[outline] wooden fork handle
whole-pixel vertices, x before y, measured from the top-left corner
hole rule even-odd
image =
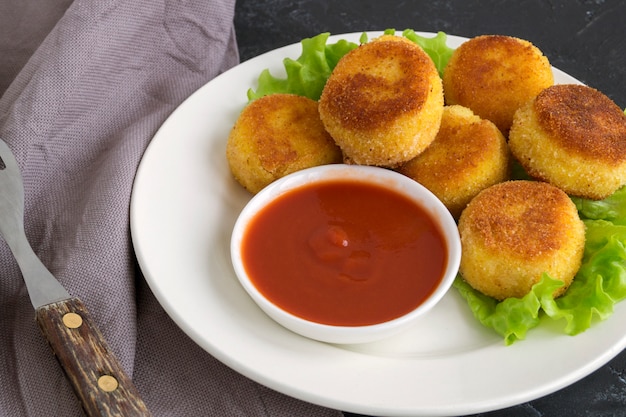
[[[88,416],[117,416],[130,417],[151,415],[131,380],[125,373],[93,321],[84,304],[77,297],[39,307],[36,311],[36,320],[70,382],[84,409]]]

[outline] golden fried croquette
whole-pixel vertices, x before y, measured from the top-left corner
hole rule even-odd
[[[320,116],[326,128],[344,153],[346,160],[356,164],[392,167],[411,159],[422,151],[432,142],[438,130],[443,109],[443,96],[441,80],[431,58],[416,44],[405,38],[389,35],[385,35],[353,50],[340,59],[330,76],[323,90],[319,104]]]
[[[590,87],[570,84],[553,86],[540,93],[535,100],[527,104],[516,113],[510,134],[509,143],[512,153],[531,176],[548,182],[562,189],[569,194],[592,199],[604,199],[626,183],[626,117],[620,108],[605,95]]]
[[[433,143],[423,152],[415,158],[401,166],[398,171],[422,184],[437,196],[446,206],[453,216],[457,218],[470,200],[487,187],[509,179],[510,171],[510,153],[505,138],[493,123],[474,114],[470,109],[457,105],[444,107],[440,129]]]
[[[273,181],[288,174],[305,168],[342,161],[342,153],[325,129],[320,120],[317,102],[305,97],[288,94],[273,94],[255,100],[244,108],[231,131],[227,142],[226,155],[232,173],[236,180],[250,192],[256,193]]]
[[[563,191],[547,183],[536,181],[520,181],[503,182],[486,189],[471,201],[461,215],[459,225],[462,247],[460,270],[463,277],[474,289],[499,300],[511,297],[523,297],[540,278],[545,271],[552,278],[562,280],[565,284],[555,292],[555,296],[561,295],[570,285],[581,264],[585,240],[585,228],[572,201]]]
[[[472,38],[460,45],[453,53],[447,65],[444,69],[443,82],[446,104],[459,104],[471,109],[481,117],[492,121],[506,136],[511,125],[515,111],[544,89],[554,84],[552,69],[548,60],[537,47],[528,41],[513,37],[498,35],[484,35]]]

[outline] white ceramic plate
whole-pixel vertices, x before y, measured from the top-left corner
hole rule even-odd
[[[225,158],[225,143],[230,130],[246,101],[246,90],[255,85],[260,70],[268,67],[274,76],[284,74],[282,61],[284,57],[298,58],[302,49],[298,43],[256,57],[217,77],[188,98],[161,127],[146,152],[137,174],[132,197],[131,216],[132,235],[140,266],[154,294],[170,316],[198,345],[235,370],[278,391],[303,400],[341,410],[373,415],[400,416],[443,416],[468,414],[507,407],[543,396],[571,384],[602,366],[626,347],[626,303],[619,304],[611,318],[574,337],[564,335],[561,330],[562,323],[545,323],[530,332],[527,339],[506,348],[500,338],[478,324],[454,288],[420,323],[403,334],[381,342],[352,346],[337,346],[313,341],[290,332],[265,315],[246,294],[234,275],[229,254],[230,233],[238,214],[250,197],[231,177]],[[579,82],[555,68],[557,83]],[[358,42],[360,33],[332,36],[331,41],[343,38]],[[448,44],[455,48],[465,39],[450,35]]]

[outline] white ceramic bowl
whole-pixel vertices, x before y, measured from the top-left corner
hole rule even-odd
[[[388,337],[401,331],[412,324],[436,305],[450,288],[458,271],[461,254],[461,246],[457,225],[447,209],[437,197],[419,183],[399,173],[382,168],[368,166],[333,164],[302,170],[284,177],[272,183],[254,196],[240,213],[233,230],[231,240],[231,256],[234,269],[241,284],[249,295],[267,315],[288,329],[305,337],[329,343],[348,344],[369,342]],[[358,326],[342,326],[321,324],[303,319],[288,312],[272,303],[254,286],[244,267],[241,255],[243,237],[249,223],[262,208],[279,196],[304,185],[338,179],[346,179],[383,186],[406,196],[420,205],[438,224],[443,235],[448,255],[442,280],[430,296],[412,311],[395,319],[377,324]]]

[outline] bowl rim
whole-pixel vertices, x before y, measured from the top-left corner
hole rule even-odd
[[[442,202],[428,189],[413,179],[390,169],[373,166],[340,164],[322,165],[305,169],[286,175],[271,183],[252,197],[239,214],[232,231],[230,248],[232,265],[239,282],[256,304],[270,317],[288,329],[303,336],[330,343],[358,343],[378,340],[398,332],[419,317],[431,310],[444,296],[452,286],[459,269],[461,253],[460,237],[455,220]],[[345,179],[382,186],[389,186],[394,191],[407,197],[421,206],[435,222],[443,235],[448,255],[442,278],[431,294],[421,303],[408,313],[393,319],[374,324],[351,326],[326,324],[308,320],[298,316],[272,303],[252,282],[245,269],[240,251],[245,231],[249,223],[261,210],[278,197],[291,191],[310,184],[336,181]]]

